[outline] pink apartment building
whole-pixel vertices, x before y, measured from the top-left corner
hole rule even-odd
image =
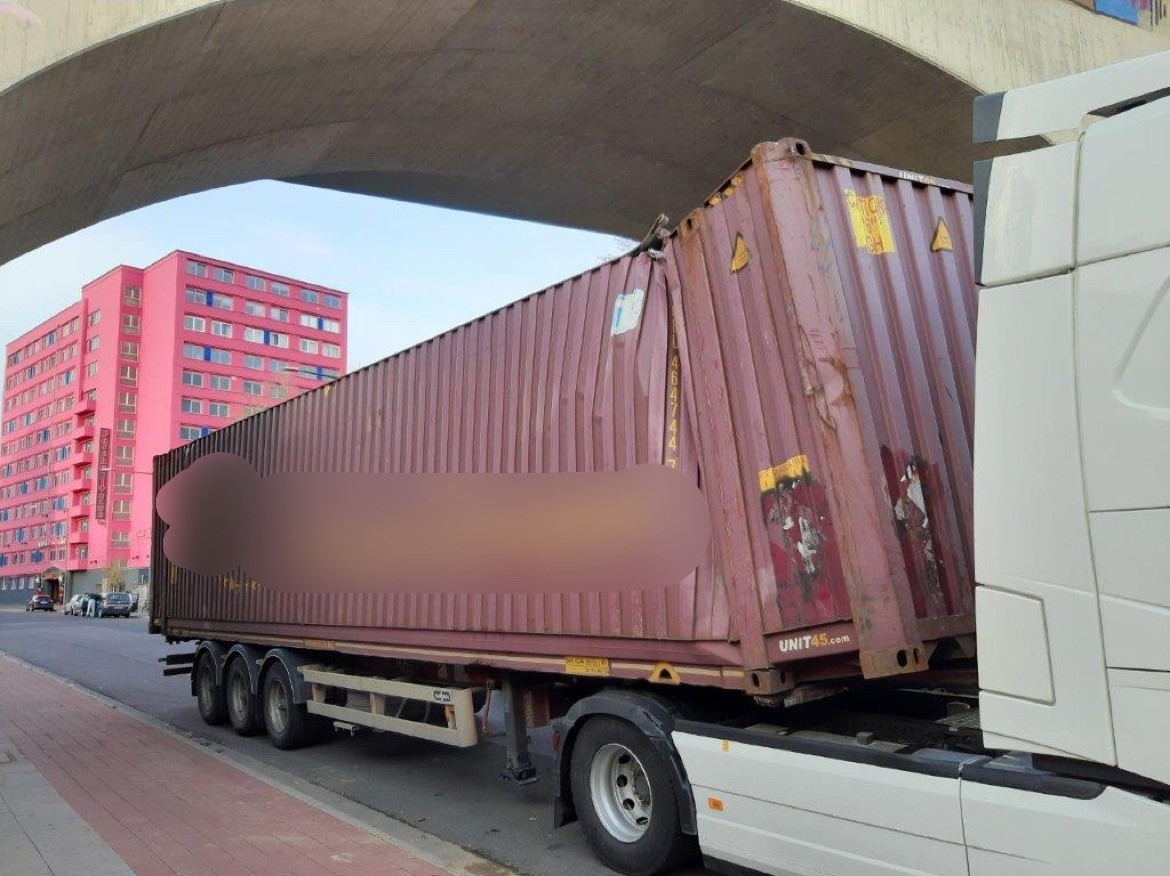
[[[337,290],[177,250],[144,269],[120,266],[84,286],[79,301],[7,344],[0,438],[0,604],[24,601],[38,585],[62,599],[75,592],[99,590],[106,569],[117,560],[127,564],[126,584],[144,582],[149,566],[153,456],[341,375],[346,371],[347,295]]]

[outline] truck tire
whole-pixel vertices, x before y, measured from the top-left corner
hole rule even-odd
[[[305,706],[295,702],[292,682],[283,663],[276,659],[263,677],[262,689],[263,721],[268,737],[277,748],[286,750],[300,747],[311,741],[313,726]]]
[[[257,701],[251,690],[249,670],[245,660],[237,657],[229,665],[224,686],[228,720],[235,732],[241,736],[253,736],[261,729],[260,712]]]
[[[223,688],[217,684],[215,659],[208,651],[202,651],[196,663],[194,670],[197,702],[200,713],[205,723],[213,726],[222,724],[226,719],[226,706]]]
[[[580,731],[573,749],[570,770],[571,792],[583,833],[594,854],[609,867],[628,876],[652,876],[682,863],[695,852],[694,838],[683,834],[671,774],[659,751],[636,727],[626,721],[606,716],[590,718]]]

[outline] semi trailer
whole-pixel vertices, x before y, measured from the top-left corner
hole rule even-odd
[[[706,496],[713,528],[707,558],[680,584],[654,591],[508,594],[387,593],[335,584],[314,593],[286,593],[250,579],[245,568],[217,578],[177,567],[165,557],[166,524],[155,514],[150,631],[195,648],[167,658],[167,674],[187,675],[203,719],[295,749],[336,725],[405,734],[460,747],[481,741],[477,716],[497,689],[507,708],[504,779],[532,782],[529,730],[552,728],[555,827],[577,822],[599,860],[626,876],[649,876],[698,859],[717,872],[809,876],[1166,873],[1170,852],[1170,362],[1170,182],[1141,157],[1170,142],[1170,52],[977,100],[973,126],[979,142],[1052,142],[976,164],[975,187],[820,154],[798,139],[763,144],[709,199],[672,229],[661,226],[628,255],[155,458],[154,494],[197,460],[214,452],[239,455],[259,472],[534,473],[617,471],[649,462],[684,471]]]

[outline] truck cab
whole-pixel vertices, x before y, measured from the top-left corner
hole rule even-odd
[[[977,142],[1047,137],[1053,144],[981,162],[976,168],[976,266],[980,295],[976,366],[975,485],[976,596],[981,725],[987,747],[1035,752],[1039,762],[1073,772],[1100,773],[1103,766],[1170,784],[1170,757],[1165,740],[1170,727],[1170,293],[1170,179],[1154,158],[1170,143],[1170,51],[977,100],[974,123]]]

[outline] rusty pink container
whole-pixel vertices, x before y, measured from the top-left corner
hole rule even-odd
[[[151,630],[175,639],[213,638],[459,665],[587,674],[778,693],[806,681],[919,672],[937,658],[970,653],[973,646],[972,433],[976,288],[973,277],[971,189],[957,183],[811,153],[801,140],[767,143],[667,239],[661,252],[634,254],[606,264],[170,452],[155,459],[155,490],[204,453],[239,453],[263,476],[281,471],[434,472],[610,471],[645,462],[664,462],[692,475],[708,499],[714,533],[706,562],[678,585],[648,592],[529,595],[285,595],[188,573],[168,563],[161,548],[164,524],[155,516]]]

